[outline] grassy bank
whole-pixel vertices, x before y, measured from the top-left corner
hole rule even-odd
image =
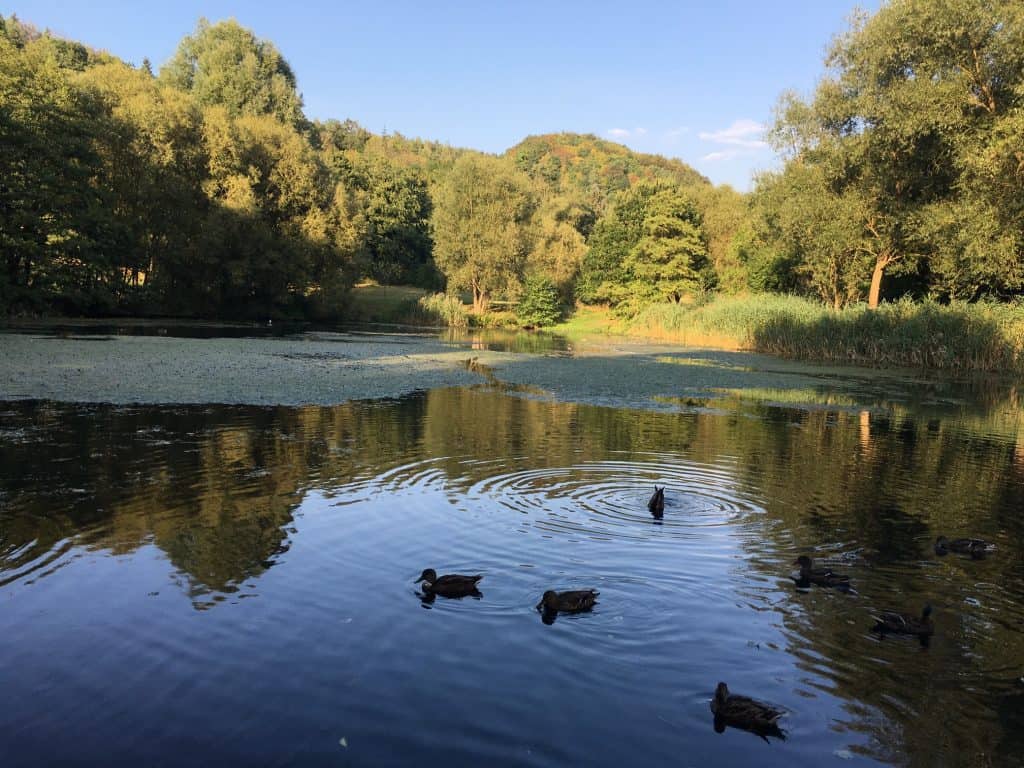
[[[789,296],[724,297],[702,306],[654,305],[643,312],[630,327],[634,334],[691,344],[758,351],[796,359],[883,366],[925,367],[961,371],[1012,371],[1024,374],[1024,305],[986,303],[941,305],[929,302],[917,303],[907,301],[885,304],[873,311],[861,305],[837,313],[815,302]]]

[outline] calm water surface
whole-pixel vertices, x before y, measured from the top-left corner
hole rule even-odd
[[[1024,765],[1024,428],[1014,393],[983,401],[869,409],[729,399],[666,410],[631,410],[544,401],[486,386],[325,408],[125,407],[0,403],[0,751],[3,765],[648,766],[736,766],[813,764]],[[716,734],[708,704],[716,682],[786,707],[787,741],[770,743],[734,728]],[[872,610],[888,607],[917,611],[928,601],[935,607],[936,636],[930,647],[870,633]],[[479,599],[420,601],[412,581],[423,568],[484,574]],[[801,552],[829,559],[852,578],[858,594],[797,590],[787,575]],[[597,587],[602,596],[594,612],[544,624],[533,608],[545,588]],[[986,561],[934,556],[931,545],[938,534],[984,536],[999,547]],[[664,521],[653,521],[644,504],[655,482],[668,486]]]

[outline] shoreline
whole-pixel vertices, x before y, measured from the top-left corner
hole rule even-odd
[[[896,396],[914,399],[937,385],[955,388],[963,384],[946,376],[936,380],[921,371],[810,364],[763,354],[644,342],[634,338],[609,337],[571,342],[568,349],[512,351],[492,348],[472,333],[443,340],[426,333],[379,332],[375,333],[317,331],[291,335],[200,338],[156,335],[48,335],[26,332],[0,332],[0,401],[35,400],[114,405],[244,405],[267,406],[335,405],[353,400],[394,398],[416,391],[443,387],[494,386],[521,396],[620,407],[662,410],[713,406],[715,400],[729,395],[794,398],[811,403],[841,393],[843,401],[875,408],[887,398],[879,389],[903,391]]]

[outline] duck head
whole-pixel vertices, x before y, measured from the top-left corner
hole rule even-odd
[[[715,699],[719,704],[723,704],[729,697],[729,690],[727,686],[724,682],[719,682],[716,687],[715,694]]]
[[[552,590],[547,590],[543,595],[541,601],[537,604],[536,608],[545,610],[546,611],[558,611],[558,593]]]
[[[810,557],[805,555],[801,555],[792,563],[795,565],[799,565],[802,570],[805,569],[810,570],[812,567],[812,561]]]
[[[426,582],[428,584],[433,584],[437,579],[437,575],[435,570],[431,568],[423,570],[423,571],[420,577],[415,580],[414,583]]]
[[[933,610],[931,604],[926,604],[923,609],[922,614],[922,618],[925,622],[929,620]]]
[[[944,536],[939,536],[936,540],[934,547],[935,552],[940,555],[944,555],[948,553],[948,539]]]

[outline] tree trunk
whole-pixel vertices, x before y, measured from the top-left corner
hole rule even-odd
[[[868,305],[869,309],[876,309],[879,302],[881,284],[885,268],[895,259],[887,254],[882,254],[877,256],[874,268],[869,292]]]

